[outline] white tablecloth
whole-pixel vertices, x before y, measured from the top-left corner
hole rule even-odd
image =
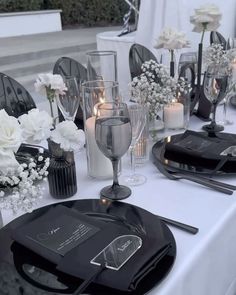
[[[124,201],[145,208],[151,212],[190,224],[199,228],[199,233],[195,236],[170,226],[176,240],[177,246],[177,256],[173,268],[164,281],[149,293],[151,295],[224,295],[230,285],[236,277],[236,257],[235,253],[236,245],[236,192],[231,196],[226,195],[190,182],[182,180],[178,181],[170,181],[161,174],[150,161],[144,166],[138,170],[147,176],[147,182],[140,186],[132,187],[132,195]],[[87,176],[86,161],[85,150],[83,152],[76,154],[76,159],[78,187],[78,193],[68,200],[78,199],[99,198],[99,192],[102,187],[111,183],[111,180],[104,181],[92,179]],[[45,195],[38,205],[43,206],[57,201],[50,196],[46,187]],[[199,130],[204,123],[198,119],[192,116],[191,125],[192,129]],[[15,218],[10,211],[3,211],[3,219],[5,224]],[[235,177],[222,177],[221,180],[232,184],[236,184]],[[227,132],[235,132],[236,120],[234,125],[225,127]],[[230,109],[231,116],[235,116],[236,109]],[[128,159],[124,157],[123,162],[125,167]],[[231,292],[229,295],[236,294]]]

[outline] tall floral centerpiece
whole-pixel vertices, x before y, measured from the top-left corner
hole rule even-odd
[[[198,46],[198,63],[197,82],[197,86],[196,93],[192,108],[192,110],[200,97],[201,79],[202,67],[202,63],[203,45],[204,35],[206,31],[215,31],[220,25],[220,21],[222,16],[220,12],[218,7],[214,4],[207,4],[202,6],[197,9],[195,9],[195,14],[191,16],[190,17],[190,23],[194,24],[193,32],[196,32],[201,33],[201,38],[200,42]]]
[[[174,50],[190,47],[190,43],[186,38],[185,33],[181,32],[178,31],[172,28],[165,28],[161,33],[154,46],[154,48],[158,49],[163,48],[169,50],[170,54],[170,76],[174,78],[175,73],[174,62]]]
[[[64,93],[67,89],[61,75],[49,73],[45,73],[47,74],[39,74],[34,85],[37,92],[42,92],[46,91],[46,95],[50,105],[50,109],[51,115],[53,119],[53,126],[55,127],[55,118],[53,110],[53,103],[55,99],[58,95],[63,95]]]

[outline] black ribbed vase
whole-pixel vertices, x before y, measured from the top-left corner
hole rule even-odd
[[[52,142],[54,141],[49,141],[49,150],[51,154],[50,164],[48,170],[49,174],[48,175],[49,191],[51,195],[55,198],[61,199],[68,198],[74,195],[77,191],[76,169],[75,165],[74,156],[74,151],[65,151],[61,149],[59,144]]]

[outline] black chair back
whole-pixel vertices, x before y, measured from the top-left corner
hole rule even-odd
[[[131,78],[132,79],[142,73],[141,68],[142,64],[147,61],[151,60],[151,59],[157,62],[157,60],[154,54],[147,48],[142,45],[138,44],[133,44],[130,49],[129,54],[129,66],[130,70]]]
[[[210,36],[210,44],[216,43],[217,44],[221,44],[223,46],[223,50],[226,50],[227,48],[227,42],[226,40],[219,32],[215,31],[211,31]]]
[[[63,77],[66,77],[71,76],[76,78],[78,83],[79,88],[83,82],[87,80],[87,69],[81,64],[77,61],[69,57],[60,57],[56,62],[53,69],[53,73],[55,74],[59,74]],[[76,123],[77,127],[82,129],[84,128],[83,119],[83,113],[81,107],[81,103],[77,112],[75,120],[75,125]],[[60,111],[59,112],[59,121],[63,121],[64,119]]]
[[[0,73],[0,109],[5,109],[5,110],[8,114],[8,115],[16,117],[16,118],[26,113],[30,110],[36,107],[35,103],[33,99],[29,93],[22,85],[12,78],[7,75],[3,73]]]

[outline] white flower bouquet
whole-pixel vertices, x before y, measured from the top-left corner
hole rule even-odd
[[[74,122],[70,121],[61,121],[51,133],[50,138],[52,141],[60,145],[60,148],[64,150],[65,151],[74,151],[83,147],[85,143],[85,138],[84,131],[80,129],[78,129]]]
[[[50,110],[52,118],[55,120],[53,110],[52,103],[53,103],[56,96],[65,94],[65,92],[67,89],[61,75],[49,73],[45,73],[47,74],[39,74],[34,85],[37,92],[41,92],[41,93],[46,91],[46,95],[49,101],[50,105]],[[55,122],[53,122],[54,128],[55,126]]]
[[[4,110],[0,110],[0,209],[11,209],[15,212],[19,209],[27,211],[32,210],[33,205],[41,195],[41,190],[36,180],[40,180],[46,177],[48,173],[47,169],[49,165],[49,158],[45,157],[44,150],[38,148],[35,157],[28,157],[18,154],[19,148],[24,141],[24,123],[22,126],[17,119],[7,114]],[[9,191],[10,195],[6,195]]]
[[[170,67],[170,74],[173,78],[174,76],[174,71],[175,73],[174,64],[174,50],[183,48],[190,47],[190,43],[186,38],[185,33],[181,32],[178,31],[172,28],[165,28],[161,33],[154,46],[154,48],[158,49],[162,48],[170,50],[169,51],[171,56]]]
[[[145,103],[149,108],[149,114],[150,120],[155,119],[161,107],[171,102],[175,99],[177,92],[186,93],[191,89],[184,79],[180,79],[180,81],[176,81],[172,76],[171,78],[167,71],[165,65],[159,64],[152,60],[151,60],[144,63],[141,68],[142,70],[142,74],[134,78],[131,83],[131,91],[132,99],[144,104]]]

